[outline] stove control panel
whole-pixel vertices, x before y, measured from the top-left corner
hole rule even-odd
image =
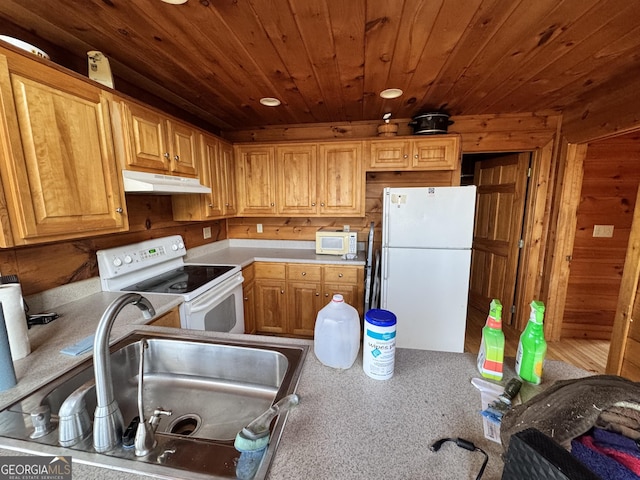
[[[101,279],[115,278],[141,270],[147,269],[182,257],[187,253],[182,237],[178,235],[165,237],[99,251],[97,252],[98,266]]]

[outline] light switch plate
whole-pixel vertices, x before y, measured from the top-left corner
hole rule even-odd
[[[263,233],[263,225],[259,223],[258,225],[257,223],[257,233]]]
[[[614,225],[594,225],[593,232],[593,237],[598,237],[609,238],[613,237],[614,227]]]
[[[204,227],[203,230],[203,237],[204,239],[208,239],[211,238],[212,234],[211,231],[211,227]]]

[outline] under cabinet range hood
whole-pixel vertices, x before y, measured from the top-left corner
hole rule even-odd
[[[127,170],[123,170],[124,189],[125,193],[164,194],[162,195],[212,193],[211,188],[200,184],[198,178],[191,178],[165,175]]]

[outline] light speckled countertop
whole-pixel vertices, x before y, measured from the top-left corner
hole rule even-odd
[[[464,437],[488,452],[491,456],[483,479],[499,479],[502,471],[501,446],[484,438],[480,411],[480,394],[469,381],[478,376],[473,355],[402,349],[397,350],[395,375],[387,381],[374,380],[363,374],[361,357],[349,370],[338,371],[322,365],[315,357],[311,348],[306,358],[297,390],[302,403],[290,413],[268,476],[270,480],[311,478],[349,480],[377,478],[412,479],[474,479],[481,464],[482,456],[446,443],[438,453],[431,452],[429,446],[441,437]],[[18,385],[0,394],[0,408],[4,408],[17,399],[88,358],[91,353],[73,357],[61,354],[59,350],[93,333],[103,311],[119,294],[96,291],[96,278],[85,283],[86,295],[70,303],[57,305],[65,295],[65,289],[28,299],[34,311],[54,309],[63,316],[49,324],[32,328],[29,333],[33,353],[15,363]],[[234,247],[215,245],[193,249],[186,262],[218,262],[245,265],[256,260],[313,262],[308,248],[302,248],[299,257],[287,252],[260,252],[261,248],[254,246]],[[126,307],[119,316],[112,330],[112,344],[134,330],[172,332],[167,328],[146,326],[138,308]],[[546,365],[543,387],[524,386],[522,392],[525,399],[554,380],[586,376],[587,372],[561,362],[549,361]],[[122,472],[74,462],[74,478],[124,480],[147,478],[137,474]],[[215,338],[250,339],[254,341],[312,345],[311,341],[268,337],[196,332],[200,335]],[[161,315],[181,302],[172,296],[146,295]],[[16,450],[34,445],[0,438],[0,455],[17,455]],[[513,376],[513,359],[506,362],[506,378]],[[57,453],[74,455],[72,450],[56,449]],[[49,447],[43,447],[42,454],[55,454]],[[320,263],[328,263],[324,256],[317,256]],[[217,255],[227,255],[224,262]]]
[[[355,260],[344,260],[341,256],[329,255],[316,255],[315,250],[315,242],[305,241],[250,240],[236,239],[231,239],[189,249],[185,258],[185,262],[192,263],[211,263],[239,265],[245,267],[254,261],[291,262],[296,263],[317,263],[328,264],[365,265],[365,254],[364,250],[359,250]]]

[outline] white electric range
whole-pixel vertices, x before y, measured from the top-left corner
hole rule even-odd
[[[103,291],[122,292],[149,293],[181,296],[184,300],[180,307],[181,328],[236,333],[244,333],[244,323],[242,285],[243,280],[240,267],[232,265],[213,265],[184,263],[186,249],[181,235],[176,235],[98,251],[97,255],[99,272]]]

